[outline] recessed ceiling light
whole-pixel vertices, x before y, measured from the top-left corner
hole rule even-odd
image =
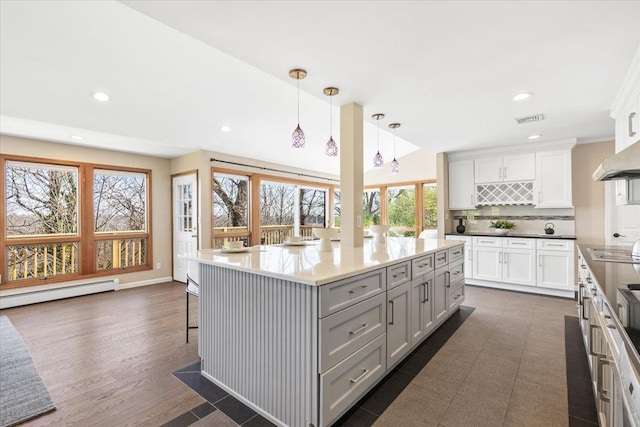
[[[78,141],[83,141],[84,139],[84,137],[79,135],[72,135],[71,134],[70,139]]]
[[[226,125],[225,125],[220,128],[221,133],[222,132],[225,132],[226,133],[231,131],[231,127]]]
[[[519,101],[527,99],[533,95],[533,93],[531,92],[527,92],[523,93],[520,93],[514,96],[513,99],[515,101]]]
[[[542,136],[539,134],[536,134],[528,136],[528,139],[532,140],[540,138]]]
[[[107,93],[103,92],[93,92],[92,95],[93,98],[98,101],[105,102],[109,100],[111,98],[110,97]]]

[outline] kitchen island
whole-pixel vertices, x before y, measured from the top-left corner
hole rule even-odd
[[[199,263],[200,299],[200,315],[199,344],[203,375],[278,425],[299,426],[326,426],[338,419],[459,307],[464,299],[464,254],[462,242],[405,238],[388,238],[384,244],[365,239],[364,247],[343,249],[334,241],[332,251],[320,252],[316,243],[299,246],[278,245],[254,247],[240,253],[224,253],[218,250],[202,250],[187,257]]]

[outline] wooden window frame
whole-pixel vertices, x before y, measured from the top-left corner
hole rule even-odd
[[[334,202],[333,197],[336,186],[320,181],[290,178],[281,176],[257,173],[247,171],[240,169],[234,169],[211,167],[210,169],[211,173],[210,177],[212,201],[211,221],[211,247],[214,248],[214,243],[216,238],[232,237],[247,237],[251,246],[260,245],[260,187],[263,181],[267,181],[273,183],[279,183],[306,186],[326,188],[329,208],[326,212],[327,223],[333,227],[333,217],[332,215]],[[248,231],[239,233],[215,233],[215,228],[213,206],[213,181],[215,173],[248,177],[249,183],[249,203],[248,210],[249,212]]]
[[[0,284],[0,289],[8,289],[26,287],[72,280],[113,275],[147,270],[151,270],[153,265],[152,198],[152,171],[147,169],[45,158],[0,154],[0,166],[2,170],[0,177],[0,187],[2,191],[0,198],[0,217],[4,219],[3,230],[0,234],[0,247],[2,251],[0,258],[0,273],[2,277]],[[40,236],[11,238],[7,236],[6,211],[6,172],[7,162],[20,162],[41,164],[47,166],[61,166],[74,167],[78,169],[78,219],[77,231],[76,235],[46,237]],[[94,229],[93,188],[94,169],[121,172],[139,173],[146,175],[146,232],[130,232],[96,233]],[[76,273],[44,278],[33,278],[10,281],[7,270],[8,254],[7,247],[28,244],[45,244],[59,242],[77,242],[79,246],[78,254],[79,258],[78,269]],[[135,239],[142,238],[146,239],[146,263],[141,265],[98,271],[96,264],[95,246],[97,241],[124,239]]]

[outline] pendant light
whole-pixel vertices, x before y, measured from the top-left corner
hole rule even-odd
[[[304,69],[293,69],[288,72],[290,77],[297,80],[297,120],[298,118],[297,126],[292,135],[292,148],[304,148],[305,144],[305,136],[303,131],[300,126],[299,114],[300,108],[299,81],[307,77],[307,73]]]
[[[375,168],[379,168],[382,167],[384,162],[379,150],[379,120],[385,117],[385,115],[381,113],[377,113],[372,115],[372,118],[376,120],[377,124],[376,125],[376,132],[377,148],[377,152],[375,156],[374,155],[373,163]]]
[[[399,164],[397,160],[396,159],[396,136],[394,132],[393,137],[393,153],[394,157],[392,162],[391,163],[390,173],[395,174],[399,173]],[[387,126],[392,129],[396,129],[400,127],[402,125],[399,123],[392,123]]]
[[[332,97],[339,93],[339,89],[334,87],[328,87],[322,90],[324,94],[329,97],[330,101],[330,138],[327,143],[325,152],[327,156],[336,157],[338,153],[338,147],[332,136]]]

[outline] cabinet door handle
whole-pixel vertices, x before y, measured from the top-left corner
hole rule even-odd
[[[349,332],[350,335],[355,335],[364,330],[367,328],[367,324],[362,324],[362,326],[356,330],[350,331]]]
[[[368,369],[363,369],[363,371],[361,375],[354,379],[351,379],[350,382],[352,383],[356,383],[358,382],[366,376],[369,371]]]
[[[498,260],[499,263],[502,263],[503,262],[502,257],[503,259],[503,255],[502,252],[499,252],[498,255],[499,255]]]
[[[425,282],[424,281],[421,285],[423,289],[423,297],[421,301],[419,302],[424,303],[428,301],[427,296],[427,283]]]
[[[390,310],[391,314],[390,319],[388,323],[389,325],[393,325],[394,323],[394,301],[392,300],[389,301]]]
[[[591,297],[589,297],[583,296],[582,299],[583,303],[582,316],[582,320],[588,321],[590,319],[587,317],[585,317],[586,308],[588,307],[587,304],[584,303],[584,300],[591,300]]]
[[[597,360],[597,391],[598,397],[601,401],[606,402],[610,401],[609,395],[609,391],[605,389],[603,384],[604,380],[603,369],[604,365],[610,366],[611,361],[604,355],[598,355]]]
[[[450,288],[451,282],[451,273],[448,271],[445,272],[446,282],[446,287],[449,288]]]
[[[636,112],[631,112],[628,117],[628,125],[629,137],[632,137],[636,135],[636,133],[633,129],[633,120],[636,115]]]
[[[606,355],[595,351],[593,348],[594,337],[593,332],[595,329],[599,329],[601,327],[598,325],[590,324],[590,330],[589,335],[590,333],[589,340],[589,351],[590,355],[598,357],[603,356],[601,357],[606,357]]]
[[[357,292],[361,290],[363,290],[369,285],[363,285],[361,286],[355,287],[349,290],[349,294],[352,294]]]
[[[540,253],[538,256],[538,264],[541,268],[543,266],[542,261],[542,256]]]

